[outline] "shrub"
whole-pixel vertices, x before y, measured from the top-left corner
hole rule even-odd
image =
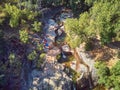
[[[10,63],[11,64],[13,64],[15,59],[15,54],[14,53],[10,53],[9,57]]]
[[[56,57],[57,61],[58,60],[61,58],[61,54],[58,54]]]
[[[41,53],[40,56],[41,59],[44,59],[46,54],[45,53]]]
[[[42,44],[37,44],[37,50],[41,50],[39,51],[43,50],[44,45]]]
[[[37,54],[35,50],[33,51],[28,55],[28,59],[30,60],[34,60],[37,56]]]
[[[41,22],[35,21],[34,21],[33,25],[32,23],[33,29],[32,30],[36,32],[40,32],[41,30]]]
[[[28,42],[28,34],[27,30],[21,30],[19,31],[20,37],[21,42],[26,43]]]
[[[74,70],[70,68],[69,69],[70,75],[72,75],[72,80],[75,84],[77,79],[80,75],[80,73],[78,73]]]
[[[114,65],[111,69],[107,67],[105,63],[101,62],[97,62],[96,65],[97,70],[98,68],[98,76],[99,78],[98,83],[105,86],[105,87],[109,89],[112,88],[115,90],[119,90],[120,86],[119,83],[120,85],[120,78],[119,80],[120,76],[120,61],[119,61],[115,64],[117,65]]]
[[[20,19],[22,14],[21,15],[21,10],[16,7],[15,5],[5,4],[5,9],[4,10],[10,17],[9,25],[12,27],[17,27],[19,24]]]
[[[38,60],[37,61],[37,67],[38,69],[42,66],[40,65],[44,62],[43,58],[44,59],[46,54],[45,53],[41,53]]]

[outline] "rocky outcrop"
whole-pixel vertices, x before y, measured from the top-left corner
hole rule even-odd
[[[29,85],[28,85],[30,90],[72,90],[71,87],[72,81],[70,77],[68,77],[68,76],[64,71],[64,66],[61,64],[57,63],[56,56],[61,53],[61,50],[56,46],[54,46],[55,39],[56,35],[55,30],[57,30],[59,26],[58,25],[55,21],[55,20],[50,18],[45,20],[48,20],[46,21],[45,22],[44,26],[45,34],[43,39],[44,49],[45,53],[46,51],[46,57],[44,61],[44,66],[43,64],[42,70],[36,69],[32,70],[29,76],[30,76],[31,79],[29,81]]]

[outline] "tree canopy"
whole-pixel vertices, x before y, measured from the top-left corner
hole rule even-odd
[[[119,13],[120,9],[120,5],[118,1],[117,0],[115,1],[102,1],[94,2],[92,8],[91,6],[90,10],[81,14],[80,13],[79,19],[70,19],[66,20],[65,25],[66,30],[67,34],[68,37],[70,38],[69,36],[73,37],[70,35],[74,34],[77,35],[77,38],[80,38],[80,41],[87,42],[92,38],[97,37],[97,38],[100,37],[101,44],[107,44],[113,41],[114,40],[118,40],[120,39],[119,35],[120,29],[119,30],[120,24],[120,11]]]
[[[105,87],[109,88],[113,88],[115,90],[119,90],[120,86],[120,61],[118,61],[111,69],[107,67],[105,63],[101,62],[97,62],[96,65],[97,70],[98,68],[98,74],[99,78],[98,83],[101,84],[105,85]]]

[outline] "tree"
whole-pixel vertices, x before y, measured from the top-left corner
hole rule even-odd
[[[41,30],[41,22],[35,21],[34,21],[33,25],[32,23],[33,29],[32,30],[36,32],[40,32]]]
[[[120,86],[120,61],[119,61],[115,64],[117,65],[114,65],[110,70],[106,65],[106,64],[102,62],[98,62],[96,63],[96,67],[98,70],[98,76],[99,78],[98,83],[101,84],[105,85],[106,88],[113,88],[115,90],[119,90]]]
[[[37,44],[37,50],[42,51],[44,47],[45,46],[41,43],[42,44]]]
[[[9,19],[10,17],[9,25],[12,27],[17,27],[19,24],[20,18],[22,14],[21,15],[21,10],[16,7],[15,5],[5,4],[5,6],[4,10],[8,15]]]
[[[113,88],[115,88],[115,90],[119,90],[120,88],[120,61],[118,61],[115,66],[112,67],[111,72],[112,76],[111,77],[113,85]]]
[[[0,6],[0,24],[2,24],[5,19],[6,15],[4,11],[3,12],[3,8],[4,7]]]
[[[41,53],[38,60],[37,61],[37,67],[38,69],[41,68],[42,63],[43,64],[46,54],[45,53]]]
[[[116,0],[113,2],[114,1],[108,2],[109,1],[102,2],[98,2],[94,3],[94,4],[90,11],[91,17],[93,20],[94,24],[94,28],[101,38],[99,39],[101,39],[101,43],[104,44],[106,44],[112,41],[112,39],[116,37],[116,33],[119,31],[118,27],[120,18],[119,17],[118,13],[120,13],[119,10],[120,6],[118,2],[116,1],[118,0]]]
[[[9,58],[10,64],[12,65],[14,63],[15,59],[15,54],[14,53],[10,53]]]
[[[82,42],[89,43],[91,39],[92,38],[96,37],[100,37],[101,44],[107,44],[111,42],[112,42],[113,38],[115,40],[119,40],[120,38],[119,39],[120,33],[119,35],[120,17],[119,18],[120,11],[119,13],[120,9],[120,6],[117,0],[114,1],[110,1],[112,2],[106,1],[99,1],[94,2],[92,7],[91,8],[89,12],[85,12],[81,14],[80,15],[79,19],[67,19],[65,23],[65,29],[67,34],[68,42],[72,41],[73,44],[75,44],[75,41],[74,41],[77,38],[75,37],[79,38],[80,41],[79,45]],[[72,39],[74,38],[74,40]],[[77,46],[76,44],[75,46]]]
[[[109,83],[107,82],[109,78],[108,77],[110,74],[110,70],[109,69],[105,64],[105,63],[100,62],[96,62],[95,66],[98,70],[97,74],[98,73],[99,80],[98,81],[99,84],[106,84],[107,85]]]
[[[27,30],[21,30],[19,31],[20,37],[21,42],[26,43],[28,42],[28,34]]]
[[[29,52],[28,59],[31,60],[35,60],[35,59],[37,56],[37,54],[35,50],[33,50],[30,54]]]
[[[66,38],[66,42],[72,47],[70,48],[74,48],[78,46],[79,46],[80,42],[81,44],[81,40],[78,35],[79,34],[76,34],[79,29],[79,24],[77,19],[67,19],[64,25],[65,25],[65,30],[67,35]]]
[[[89,25],[92,23],[88,23],[93,21],[90,21],[90,17],[89,13],[85,12],[86,13],[81,14],[79,19],[67,19],[65,23],[65,29],[67,34],[67,38],[68,40],[67,41],[70,45],[71,46],[75,48],[77,45],[78,47],[80,43],[84,42],[88,43],[90,39],[90,38],[94,37],[94,33],[95,33],[93,29],[92,30],[93,27]]]

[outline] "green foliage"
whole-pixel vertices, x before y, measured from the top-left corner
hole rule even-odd
[[[4,7],[0,6],[0,24],[2,24],[5,19],[6,15],[4,11],[3,12],[3,8]]]
[[[19,31],[20,37],[21,42],[26,43],[28,42],[28,34],[27,30],[21,30]]]
[[[8,15],[8,17],[10,17],[9,25],[12,27],[16,27],[20,24],[19,23],[21,16],[21,10],[16,7],[15,5],[5,4],[5,6],[4,10]]]
[[[99,32],[99,34],[101,38],[101,42],[102,44],[106,44],[112,41],[112,39],[117,35],[115,34],[119,31],[118,26],[119,28],[119,22],[120,18],[118,14],[120,13],[119,11],[120,5],[119,6],[118,2],[114,2],[110,1],[112,2],[102,2],[94,3],[94,6],[92,8],[90,12],[91,16],[91,17],[93,20],[95,29],[98,30],[95,32]]]
[[[28,55],[28,59],[31,60],[35,60],[37,56],[37,54],[35,50],[33,51]]]
[[[13,64],[15,60],[15,54],[14,53],[10,53],[9,58],[10,64]]]
[[[67,35],[67,37],[65,39],[67,43],[72,47],[70,48],[74,48],[78,46],[79,46],[79,45],[81,42],[81,38],[79,38],[78,34],[76,34],[79,30],[79,24],[77,19],[67,19],[65,23],[65,28]]]
[[[101,84],[105,85],[106,88],[114,88],[114,90],[119,90],[120,86],[120,61],[118,61],[115,66],[114,66],[110,69],[103,63],[102,62],[98,62],[96,63],[96,67],[98,70],[98,74],[99,78],[98,83]]]
[[[37,67],[38,69],[42,66],[40,65],[43,64],[46,54],[45,53],[41,53],[38,60],[37,61]]]
[[[22,18],[26,20],[32,21],[36,19],[34,18],[38,16],[40,12],[35,12],[31,10],[25,8],[25,9],[22,10]]]
[[[36,66],[38,69],[41,68],[41,64],[43,63],[43,60],[39,59],[37,61],[37,65]]]
[[[89,45],[90,47],[89,41],[90,43],[90,38],[99,37],[100,37],[101,44],[107,44],[111,42],[112,42],[113,38],[115,40],[119,40],[120,38],[119,30],[120,26],[120,6],[117,0],[115,1],[107,1],[103,2],[103,1],[94,2],[93,6],[92,7],[89,12],[85,12],[81,14],[79,19],[67,19],[65,23],[65,28],[67,35],[66,40],[71,47],[74,48],[80,44],[80,43],[85,42],[88,48]],[[90,0],[86,0],[89,2],[93,2],[95,0],[88,1]]]
[[[34,21],[33,25],[32,23],[33,29],[32,30],[36,32],[40,32],[41,30],[41,22],[35,21]]]
[[[58,54],[56,57],[57,61],[58,60],[61,58],[61,54]]]
[[[79,32],[79,21],[76,19],[67,19],[65,23],[66,34],[67,32],[69,36],[70,36],[70,35],[75,33],[76,34],[78,30]]]
[[[42,3],[42,5],[48,6],[46,5],[50,6],[49,5],[55,6],[64,5],[65,7],[69,7],[74,11],[79,7],[79,3],[84,1],[78,0],[43,0]]]
[[[75,36],[75,37],[71,35],[71,37],[66,37],[65,40],[70,46],[71,48],[75,48],[79,46],[81,42],[81,38],[80,38],[77,36]]]
[[[37,10],[38,8],[38,0],[25,0],[27,1],[23,0],[20,4],[19,2],[19,6],[22,7],[23,7],[29,10]]]
[[[6,12],[7,16],[10,20],[9,19],[9,24],[11,27],[15,27],[19,26],[21,21],[22,21],[22,19],[27,21],[27,20],[31,21],[35,20],[35,16],[36,18],[40,13],[36,11],[34,11],[30,9],[26,8],[22,9],[19,9],[16,5],[6,4],[5,5],[4,12]],[[34,25],[38,25],[41,23],[36,23],[38,24],[34,23],[36,24]]]
[[[77,78],[81,75],[72,69],[70,67],[69,69],[70,75],[72,75],[72,79],[75,84],[76,82]]]
[[[15,54],[13,53],[12,52],[9,56],[10,61],[11,60],[14,60],[15,58]]]
[[[112,74],[116,75],[120,75],[120,61],[118,61],[115,66],[112,67],[111,72]]]
[[[42,51],[44,46],[43,44],[37,44],[37,50],[38,50]]]
[[[76,59],[73,57],[75,56],[71,55],[69,56],[68,57],[68,61],[72,61]]]
[[[89,14],[86,12],[82,14],[81,14],[79,19],[67,19],[65,23],[65,28],[67,35],[66,42],[67,40],[68,44],[70,44],[71,47],[74,48],[77,46],[79,46],[80,43],[84,42],[88,42],[89,38],[94,37],[94,33],[95,33],[93,29],[91,28],[94,28],[89,25],[92,24],[88,22],[90,22],[89,18]]]
[[[115,90],[119,90],[120,88],[120,61],[118,61],[115,66],[112,67],[111,71],[111,75],[110,79],[112,80],[112,85]]]
[[[40,56],[41,59],[44,59],[46,54],[45,53],[41,53]]]
[[[89,4],[87,5],[91,5],[97,0],[85,0],[85,3]]]
[[[107,66],[106,68],[106,64],[102,62],[96,62],[95,66],[98,70],[99,68],[98,73],[99,74],[101,74],[101,76],[109,75],[110,71],[109,70]]]

